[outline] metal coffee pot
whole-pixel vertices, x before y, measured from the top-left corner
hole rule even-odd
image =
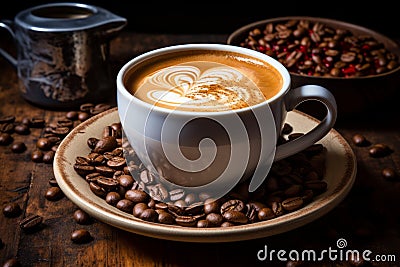
[[[17,70],[19,81],[19,88],[24,99],[31,103],[45,108],[56,109],[73,108],[88,102],[95,103],[107,100],[115,91],[114,87],[115,79],[111,77],[109,61],[109,43],[127,23],[126,19],[116,15],[100,7],[85,4],[64,2],[40,5],[24,10],[17,14],[13,21],[9,20],[0,20],[0,26],[6,29],[14,38],[17,48],[16,58],[10,53],[0,48],[0,54],[8,60]]]

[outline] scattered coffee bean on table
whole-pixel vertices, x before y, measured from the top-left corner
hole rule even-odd
[[[57,186],[53,186],[48,188],[45,194],[45,197],[47,200],[54,201],[61,199],[64,195],[63,191]]]
[[[93,238],[89,231],[85,229],[76,229],[78,230],[74,230],[71,234],[71,239],[74,243],[81,244],[87,243],[91,241]]]
[[[325,171],[326,148],[320,144],[315,144],[304,150],[292,156],[273,164],[266,180],[255,192],[248,192],[249,181],[240,183],[224,196],[219,199],[213,199],[205,192],[197,194],[184,190],[169,188],[158,181],[143,165],[137,157],[133,157],[132,162],[126,162],[124,155],[122,132],[120,123],[105,126],[98,136],[89,137],[86,144],[91,151],[86,155],[76,155],[74,169],[88,184],[90,190],[98,197],[104,199],[106,203],[141,220],[163,224],[178,225],[184,227],[226,227],[254,223],[269,220],[300,209],[312,202],[314,198],[326,191],[328,186],[327,182],[323,180]],[[303,134],[301,133],[292,133],[292,127],[287,124],[285,132],[286,136]],[[286,137],[282,137],[280,142],[287,141]],[[125,153],[135,153],[129,149]]]
[[[370,143],[364,135],[360,134],[356,134],[354,135],[353,135],[352,139],[353,143],[357,146],[368,146]]]
[[[79,224],[85,225],[86,224],[90,224],[92,221],[92,219],[90,215],[84,211],[80,209],[77,209],[74,213],[73,215],[74,221],[78,223]]]
[[[372,145],[369,150],[369,154],[371,157],[378,158],[384,157],[392,153],[392,151],[389,146],[383,143],[378,143],[373,145]]]
[[[386,180],[393,181],[398,179],[399,177],[396,172],[394,168],[389,167],[385,167],[387,168],[382,169],[382,175]]]
[[[10,202],[12,203],[8,203],[3,206],[3,214],[7,217],[16,217],[20,215],[22,211],[22,210],[19,204],[15,202]]]
[[[20,221],[19,224],[20,228],[25,231],[28,232],[34,231],[40,229],[41,225],[42,227],[43,217],[39,215],[29,215]]]
[[[26,144],[24,142],[20,141],[17,141],[13,143],[11,147],[12,152],[17,153],[22,153],[27,150]]]

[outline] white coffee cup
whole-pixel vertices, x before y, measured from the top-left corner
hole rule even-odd
[[[120,70],[117,77],[117,104],[126,142],[147,168],[156,179],[156,183],[149,186],[151,191],[158,182],[163,185],[156,190],[163,189],[172,190],[176,189],[193,191],[198,193],[206,192],[214,197],[221,197],[232,189],[237,183],[250,179],[249,192],[256,190],[266,177],[273,163],[303,150],[320,140],[332,129],[337,117],[337,110],[335,98],[328,89],[315,85],[307,85],[291,89],[291,78],[287,69],[275,59],[259,52],[241,47],[222,44],[182,44],[156,49],[137,56],[125,64]],[[166,54],[170,58],[179,57],[183,52],[189,54],[195,51],[225,53],[236,53],[245,58],[255,58],[276,69],[282,78],[282,85],[276,94],[258,104],[232,110],[214,111],[179,110],[155,105],[137,98],[130,87],[136,71],[149,62],[155,65],[162,65]],[[320,101],[326,108],[326,117],[313,129],[296,139],[278,145],[278,140],[285,122],[287,113],[306,100]]]

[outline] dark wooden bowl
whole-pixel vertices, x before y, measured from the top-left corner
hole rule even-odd
[[[380,74],[361,77],[327,77],[304,75],[290,72],[292,80],[292,88],[307,84],[316,84],[325,87],[331,91],[336,99],[338,107],[338,118],[353,114],[358,115],[365,112],[378,112],[395,110],[400,96],[400,65],[391,71]],[[331,19],[314,17],[294,16],[282,17],[268,19],[255,22],[244,26],[236,30],[228,36],[227,44],[239,46],[245,39],[248,35],[249,31],[256,28],[263,29],[267,23],[272,23],[285,22],[289,20],[307,20],[311,22],[320,22],[336,29],[338,28],[350,30],[354,35],[368,35],[373,37],[379,42],[383,44],[385,48],[400,58],[400,48],[397,42],[375,31],[356,25],[341,21]],[[320,110],[316,105],[311,104],[303,107],[306,111],[311,111],[318,117]]]

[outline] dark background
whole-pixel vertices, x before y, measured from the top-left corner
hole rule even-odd
[[[384,0],[376,1],[366,4],[370,1],[332,0],[309,1],[305,0],[295,1],[285,1],[279,0],[271,1],[259,0],[254,1],[205,2],[193,1],[177,2],[165,1],[159,2],[147,0],[142,1],[100,0],[82,0],[78,2],[98,5],[128,19],[128,24],[125,30],[131,30],[139,32],[178,33],[229,33],[246,24],[259,20],[284,16],[306,16],[323,17],[340,20],[366,27],[393,38],[400,38],[400,32],[398,28],[400,24],[400,13],[394,5],[396,3]],[[8,0],[0,7],[0,19],[13,19],[19,11],[36,5],[57,1],[34,0],[28,1]]]

